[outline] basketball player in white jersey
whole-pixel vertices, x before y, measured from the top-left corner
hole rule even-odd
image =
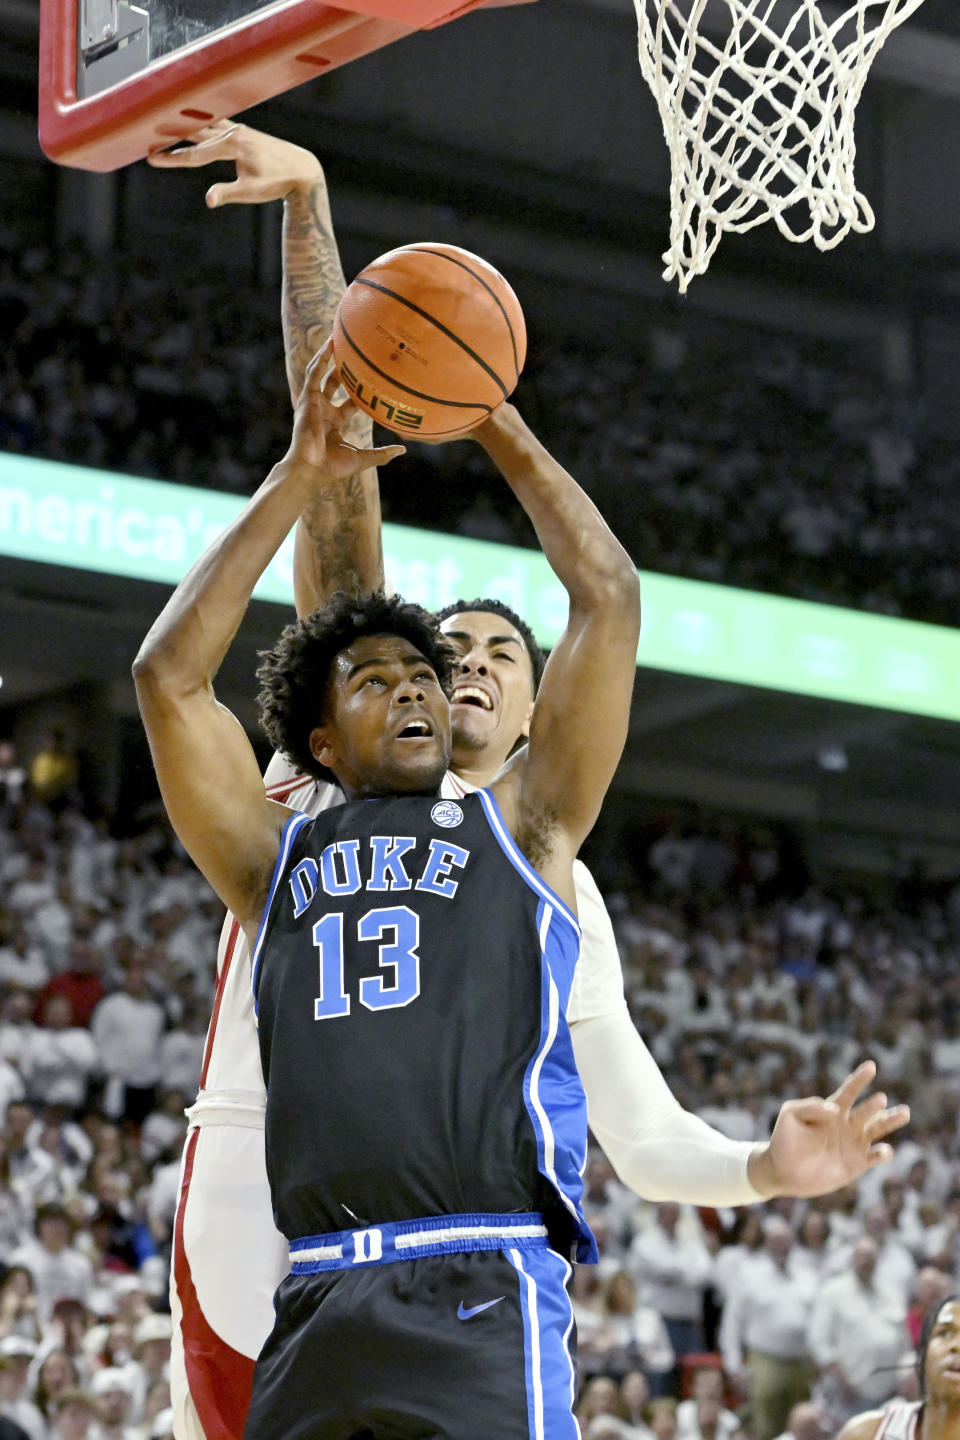
[[[288,1270],[288,1246],[273,1225],[263,1152],[264,1090],[253,1014],[246,943],[234,919],[227,916],[219,949],[216,999],[205,1051],[200,1093],[192,1111],[175,1228],[171,1296],[175,1325],[171,1378],[177,1440],[241,1440],[255,1358],[273,1325],[273,1291]],[[854,1107],[875,1073],[872,1064],[861,1065],[830,1099],[787,1102],[768,1145],[733,1142],[678,1106],[627,1013],[614,934],[594,880],[578,861],[575,880],[583,941],[568,1013],[576,1058],[588,1100],[591,1126],[622,1180],[646,1198],[725,1206],[751,1203],[778,1193],[817,1195],[848,1182],[891,1154],[881,1139],[908,1119],[904,1106],[888,1111],[880,1094]],[[309,152],[226,120],[199,131],[194,149],[159,153],[151,162],[162,168],[190,168],[225,160],[236,164],[237,181],[212,186],[208,205],[285,200],[283,324],[288,374],[294,402],[301,390],[308,361],[327,336],[344,286],[321,166]],[[523,736],[532,708],[538,662],[535,644],[519,618],[481,607],[449,614],[442,626],[459,652],[461,687],[452,693],[453,757],[442,793],[452,798],[488,783]],[[368,471],[318,500],[297,527],[295,598],[298,615],[308,615],[338,589],[367,592],[383,585],[379,498],[375,471]],[[339,791],[297,771],[276,755],[264,775],[270,797],[311,814],[342,801]],[[517,415],[514,438],[490,456],[508,478],[532,439]],[[360,447],[369,447],[372,426],[359,416],[348,437]]]
[[[851,1418],[838,1433],[837,1440],[960,1440],[960,1296],[953,1294],[931,1307],[925,1319],[917,1352],[916,1369],[921,1398],[914,1402],[901,1399],[892,1401],[882,1409],[866,1412]]]

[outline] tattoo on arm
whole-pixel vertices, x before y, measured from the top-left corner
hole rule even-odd
[[[346,286],[333,228],[325,180],[318,179],[306,198],[297,192],[288,197],[284,205],[282,322],[288,377],[294,403],[302,388],[308,363],[330,334],[336,310]],[[361,448],[372,444],[372,422],[366,417],[359,417],[347,427],[346,438]]]
[[[294,569],[298,614],[307,614],[339,590],[360,595],[383,585],[383,560],[377,473],[371,469],[318,493],[300,518]],[[288,378],[294,403],[302,390],[308,363],[328,337],[346,285],[334,235],[325,180],[318,179],[306,197],[295,192],[284,205],[282,322]],[[369,448],[373,438],[373,422],[360,412],[343,427],[344,438],[359,448]]]
[[[340,485],[318,494],[302,516],[300,523],[309,538],[317,572],[315,589],[326,596],[341,591],[360,595],[370,590],[377,575],[382,576],[382,542],[378,513],[372,527],[370,521],[370,488],[362,475],[354,475]],[[366,554],[366,548],[373,546],[374,554]]]

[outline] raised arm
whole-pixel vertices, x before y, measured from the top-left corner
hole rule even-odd
[[[297,615],[306,616],[340,590],[362,595],[384,587],[380,497],[376,469],[366,469],[317,494],[301,515],[295,538],[294,587]],[[307,364],[332,331],[335,313],[346,286],[333,227],[328,190],[321,166],[311,155],[318,171],[309,182],[295,185],[284,197],[282,321],[287,374],[293,400],[299,395]],[[367,415],[355,409],[346,436],[360,448],[372,446],[373,424]]]
[[[266,799],[254,751],[236,718],[216,700],[212,682],[244,615],[255,584],[316,489],[341,482],[363,465],[392,459],[403,447],[374,452],[358,451],[343,439],[337,427],[344,409],[334,405],[322,386],[330,350],[324,349],[312,365],[297,408],[291,447],[238,517],[200,559],[174,593],[148,635],[133,667],[138,699],[168,817],[189,853],[220,897],[246,927],[257,922],[266,895],[286,812]]]
[[[502,473],[533,524],[543,552],[569,596],[569,621],[547,664],[535,703],[528,751],[495,786],[518,844],[545,875],[553,857],[567,867],[594,823],[625,743],[635,670],[640,621],[639,584],[634,565],[589,498],[535,438],[512,405],[503,405],[473,433]]]
[[[228,119],[197,130],[190,147],[156,152],[148,158],[156,169],[200,168],[216,162],[230,162],[236,166],[236,179],[211,185],[205,198],[210,209],[229,204],[256,204],[284,200],[282,321],[287,376],[294,405],[302,388],[307,365],[329,335],[345,283],[334,232],[326,180],[319,160],[306,149]],[[384,586],[379,491],[375,469],[370,469],[323,488],[308,504],[297,528],[294,565],[294,586],[297,614],[308,615],[339,589],[364,594]],[[360,449],[372,445],[372,422],[361,411],[353,410],[344,436]]]

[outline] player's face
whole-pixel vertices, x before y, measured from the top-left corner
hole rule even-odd
[[[478,756],[488,757],[494,771],[503,763],[520,737],[528,735],[534,700],[534,684],[531,660],[520,631],[499,615],[480,611],[467,611],[448,616],[440,629],[457,654],[451,691],[451,719],[454,763],[476,763]]]
[[[326,721],[311,733],[310,742],[313,755],[333,772],[351,794],[368,796],[395,793],[436,792],[450,759],[450,729],[449,702],[429,662],[409,642],[393,635],[363,636],[338,654],[332,665]]]
[[[924,1377],[927,1396],[932,1400],[947,1400],[957,1403],[960,1399],[960,1301],[950,1301],[941,1308],[929,1336],[924,1365]]]

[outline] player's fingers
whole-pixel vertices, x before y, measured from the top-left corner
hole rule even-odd
[[[242,124],[231,117],[223,117],[199,128],[194,134],[194,138],[207,138],[239,130],[243,128]]]
[[[231,122],[224,122],[226,128],[214,131],[204,130],[189,137],[190,143],[174,149],[162,149],[151,152],[147,157],[148,162],[156,168],[198,168],[218,160],[235,159],[237,134],[239,127]]]
[[[320,402],[335,419],[338,426],[342,426],[344,417],[340,413],[341,407],[335,404],[333,398],[339,385],[339,377],[333,362],[332,352],[326,344],[312,358],[307,366],[304,377],[303,392],[308,394],[312,402]]]
[[[342,388],[342,384],[338,369],[330,356],[329,364],[324,376],[323,385],[324,397],[333,402],[338,391]]]
[[[863,1133],[865,1138],[872,1144],[902,1128],[910,1121],[910,1110],[908,1105],[899,1105],[894,1107],[886,1108],[873,1116],[865,1127]]]
[[[829,1098],[844,1112],[848,1111],[876,1076],[877,1068],[874,1060],[866,1060],[847,1076],[837,1089]]]
[[[212,209],[228,204],[260,203],[274,197],[263,193],[262,186],[252,183],[237,180],[229,182],[218,182],[208,189],[205,196],[207,207]],[[212,158],[229,158],[225,156]]]
[[[332,340],[329,336],[311,361],[311,365],[316,365],[317,369],[316,373],[321,377],[320,382],[321,392],[327,401],[333,404],[337,393],[342,387],[342,383],[333,354]]]
[[[831,1100],[825,1100],[819,1097],[806,1098],[788,1102],[783,1106],[784,1111],[788,1111],[796,1119],[805,1124],[825,1124],[835,1119],[839,1113],[836,1104]]]
[[[406,453],[406,447],[402,445],[392,445],[357,452],[367,463],[368,468],[379,467]]]
[[[887,1108],[887,1095],[882,1092],[878,1092],[865,1098],[855,1106],[850,1115],[851,1122],[860,1126],[863,1131],[875,1116]]]
[[[868,1153],[867,1158],[868,1168],[873,1168],[878,1165],[888,1163],[893,1159],[894,1153],[893,1149],[890,1145],[884,1144],[872,1146]]]
[[[305,373],[305,381],[315,384],[319,383],[317,377],[325,377],[328,363],[332,355],[332,347],[328,341],[312,356],[307,365]]]

